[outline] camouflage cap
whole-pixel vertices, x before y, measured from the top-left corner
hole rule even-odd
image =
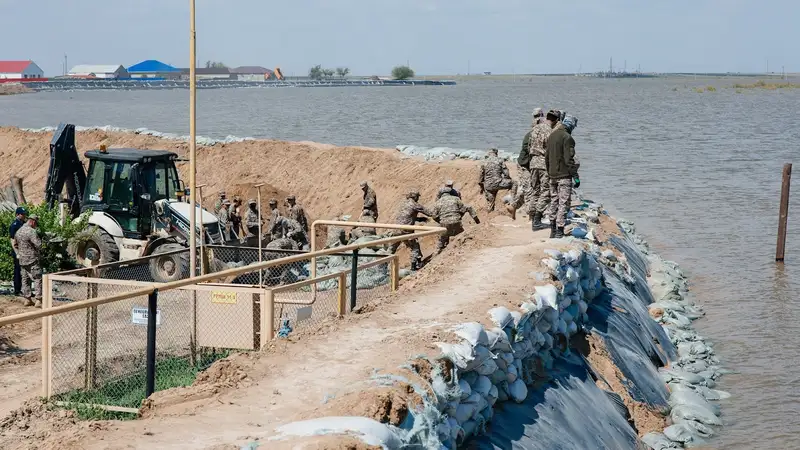
[[[222,205],[231,205],[231,201],[227,199],[225,199],[222,203]]]
[[[534,109],[532,114],[534,117],[538,117],[543,115],[543,109],[540,107],[538,107]]]
[[[252,199],[248,199],[248,204],[255,204],[257,203],[256,200],[251,198]]]
[[[448,187],[452,188],[454,185],[454,181],[452,180],[448,180],[445,182],[445,186]]]
[[[39,216],[35,214],[30,214],[32,215],[28,216],[28,220],[32,220],[37,221],[39,218]]]
[[[270,199],[269,202],[270,205],[277,205],[277,200],[273,198],[274,199]]]
[[[420,196],[420,194],[418,190],[415,189],[408,192],[410,193],[407,194],[407,198],[418,197]]]
[[[368,182],[366,181],[361,181],[359,186],[363,188],[368,186]]]
[[[295,201],[296,199],[294,195],[291,195],[286,198],[287,201]]]
[[[224,197],[226,196],[226,192],[224,191],[220,191],[219,194],[220,197]]]
[[[498,154],[498,149],[493,147],[489,149],[489,153],[492,153],[496,155]]]

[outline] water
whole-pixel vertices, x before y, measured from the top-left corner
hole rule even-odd
[[[461,83],[454,87],[428,87],[210,90],[198,92],[198,134],[211,137],[233,135],[385,147],[406,144],[468,148],[498,147],[517,151],[530,120],[530,112],[535,106],[561,107],[580,118],[575,137],[582,164],[582,189],[586,194],[607,204],[613,214],[630,219],[664,257],[679,262],[692,278],[694,299],[705,307],[707,318],[696,323],[697,330],[711,338],[725,365],[742,373],[724,377],[719,387],[734,394],[723,406],[726,427],[713,446],[728,449],[800,448],[795,436],[800,435],[800,373],[794,367],[800,356],[800,297],[792,293],[800,287],[800,223],[796,220],[800,197],[796,192],[791,202],[786,265],[780,267],[773,262],[782,164],[799,155],[800,117],[796,113],[800,90],[737,90],[724,87],[741,80],[535,78]],[[53,126],[62,120],[84,125],[110,125],[188,134],[188,91],[136,92],[66,92],[0,97],[0,124],[30,127]],[[715,85],[717,92],[696,93],[694,86]]]

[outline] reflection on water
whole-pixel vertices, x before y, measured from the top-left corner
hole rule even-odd
[[[740,373],[724,376],[719,387],[734,394],[722,407],[727,428],[711,445],[727,449],[773,449],[800,448],[800,391],[796,363],[800,358],[800,298],[793,293],[800,289],[800,224],[791,213],[800,207],[798,194],[791,199],[785,265],[774,264],[775,233],[782,166],[799,155],[800,117],[796,114],[800,90],[737,90],[726,88],[738,80],[532,78],[516,83],[502,81],[470,82],[451,87],[429,87],[211,90],[198,92],[198,134],[214,137],[233,135],[390,147],[400,144],[478,148],[497,146],[516,152],[535,106],[566,109],[580,118],[575,137],[582,164],[582,190],[590,197],[603,201],[613,214],[632,220],[660,254],[680,263],[692,280],[692,298],[704,307],[708,317],[696,323],[697,330],[711,339],[725,364]],[[66,121],[84,125],[112,125],[188,134],[188,91],[51,93],[0,98],[0,124],[39,127]],[[716,92],[696,93],[692,86],[716,85]]]

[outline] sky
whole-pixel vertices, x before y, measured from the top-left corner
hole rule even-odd
[[[310,66],[348,67],[354,75],[388,74],[393,66],[408,62],[418,75],[481,73],[566,73],[607,70],[612,56],[615,70],[640,68],[646,72],[765,72],[768,63],[770,71],[800,72],[795,43],[800,41],[800,29],[794,23],[800,15],[800,0],[582,0],[543,2],[529,0],[197,0],[197,58],[202,66],[207,60],[220,61],[230,66],[253,65],[282,68],[284,75],[306,75]],[[126,67],[146,59],[156,59],[182,68],[189,65],[189,0],[0,0],[0,60],[32,59],[49,75],[61,75],[65,53],[69,64],[120,64]]]

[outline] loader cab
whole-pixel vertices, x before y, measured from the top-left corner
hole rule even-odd
[[[137,239],[146,239],[153,231],[153,202],[164,199],[178,199],[182,193],[182,189],[175,163],[178,157],[176,153],[160,150],[118,149],[102,149],[85,152],[85,156],[89,161],[89,166],[82,210],[102,211],[112,216],[120,225],[126,238]]]

